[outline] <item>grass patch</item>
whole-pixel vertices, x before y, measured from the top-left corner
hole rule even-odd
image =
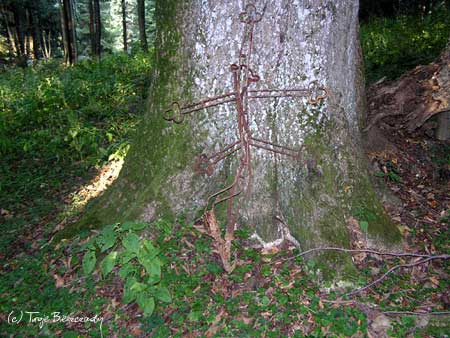
[[[2,210],[0,230],[5,234],[0,242],[0,251],[28,225],[30,227],[55,212],[55,205],[60,205],[63,193],[74,191],[83,181],[93,173],[90,169],[101,166],[110,159],[123,157],[127,150],[130,136],[138,123],[145,106],[151,70],[150,55],[144,54],[137,54],[132,56],[123,55],[105,56],[100,63],[96,61],[83,61],[72,67],[66,67],[58,61],[44,62],[30,68],[13,68],[0,73],[0,206]]]

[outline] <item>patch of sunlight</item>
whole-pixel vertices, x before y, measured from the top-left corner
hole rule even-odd
[[[100,170],[96,177],[95,177],[86,185],[82,187],[76,192],[72,196],[71,208],[75,210],[81,210],[91,199],[95,198],[101,194],[116,180],[119,175],[121,170],[124,163],[124,159],[122,158],[110,162],[104,167]]]

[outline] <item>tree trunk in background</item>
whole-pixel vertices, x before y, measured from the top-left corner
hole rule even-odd
[[[9,15],[8,13],[2,5],[1,10],[2,18],[4,23],[7,35],[6,35],[8,47],[9,58],[12,59],[15,55],[15,50],[16,48],[14,42],[14,37],[12,32],[11,29],[9,21]]]
[[[96,55],[96,42],[95,23],[95,17],[93,4],[93,0],[89,0],[88,2],[89,10],[89,29],[90,33],[91,51],[92,55]]]
[[[122,15],[122,19],[123,37],[123,41],[124,51],[126,54],[128,49],[127,36],[127,24],[126,17],[127,19],[126,6],[126,0],[121,0]]]
[[[49,29],[48,34],[48,39],[45,30],[42,30],[41,34],[42,42],[42,50],[45,59],[49,59],[51,56],[51,32]]]
[[[61,24],[62,28],[64,49],[65,61],[67,63],[72,64],[76,63],[77,59],[76,35],[75,30],[72,1],[70,0],[63,0],[60,8],[61,12]]]
[[[39,59],[39,42],[36,24],[37,18],[37,14],[31,7],[30,9],[26,9],[28,26],[28,37],[30,49],[29,54],[33,56],[34,59]]]
[[[141,48],[145,51],[149,50],[148,49],[148,48],[145,23],[145,0],[137,0],[138,20],[139,32],[139,36],[141,44]]]
[[[13,6],[14,21],[17,39],[18,51],[18,56],[21,56],[25,54],[25,49],[24,38],[23,29],[21,21],[21,18],[22,14],[19,7],[16,5]]]
[[[61,31],[62,33],[62,41],[64,53],[64,61],[66,64],[71,63],[70,60],[69,36],[69,32],[67,22],[67,17],[65,8],[64,3],[61,3],[60,6]]]
[[[327,87],[330,92],[322,104],[314,105],[305,98],[252,99],[247,114],[250,129],[255,137],[297,150],[301,155],[295,158],[252,147],[251,166],[254,174],[249,197],[242,194],[235,198],[234,205],[239,206],[237,224],[251,226],[256,239],[264,245],[277,243],[287,238],[295,238],[303,249],[325,245],[349,247],[350,241],[347,223],[352,214],[365,214],[369,220],[369,246],[388,246],[399,241],[399,232],[386,215],[368,177],[359,126],[364,113],[363,95],[364,83],[358,39],[358,0],[273,0],[264,3],[255,2],[258,12],[263,13],[261,21],[255,24],[253,40],[254,46],[250,63],[261,80],[251,84],[253,89],[305,88],[314,80]],[[118,181],[100,198],[91,205],[84,219],[76,225],[91,227],[134,219],[154,220],[160,217],[169,218],[181,213],[192,219],[199,216],[206,205],[209,196],[230,184],[236,177],[241,149],[212,168],[210,176],[199,174],[195,168],[200,154],[210,155],[239,139],[236,105],[226,104],[186,115],[182,124],[175,124],[164,120],[165,111],[176,101],[181,105],[234,90],[229,64],[238,63],[244,25],[240,20],[244,7],[239,0],[209,1],[159,1],[156,5],[157,32],[154,71],[147,116],[143,119]],[[331,270],[354,271],[351,260],[342,256],[324,255]],[[227,220],[224,210],[217,210],[217,216],[223,225]]]
[[[99,59],[101,56],[101,20],[100,7],[99,0],[94,0],[93,6],[94,8],[95,28],[95,43],[96,51],[95,53]]]
[[[39,12],[39,8],[37,7],[33,9],[32,10],[31,24],[32,26],[32,34],[34,50],[34,55],[35,59],[39,59],[42,55],[43,53],[42,49],[41,26],[41,22]]]

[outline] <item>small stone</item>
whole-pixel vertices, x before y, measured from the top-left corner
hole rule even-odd
[[[376,334],[377,337],[385,337],[387,333],[388,330],[392,328],[391,322],[388,317],[382,314],[381,314],[374,319],[371,325],[371,331]]]

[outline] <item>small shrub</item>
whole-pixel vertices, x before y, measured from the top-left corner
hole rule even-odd
[[[83,272],[87,275],[92,274],[102,256],[99,266],[102,277],[105,278],[112,272],[115,267],[120,268],[118,274],[124,283],[123,295],[122,299],[124,303],[136,302],[146,316],[150,316],[154,312],[155,306],[155,300],[170,303],[171,297],[168,289],[161,283],[161,270],[162,262],[159,256],[159,250],[153,245],[152,241],[145,239],[141,241],[136,232],[145,228],[148,224],[144,223],[127,222],[129,223],[111,225],[107,226],[97,235],[91,239],[85,247],[86,252],[84,255],[82,264]]]

